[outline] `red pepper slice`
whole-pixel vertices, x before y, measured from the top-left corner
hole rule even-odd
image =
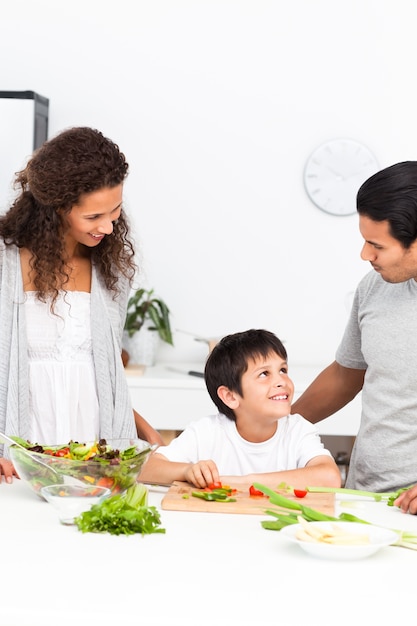
[[[96,485],[99,486],[105,487],[111,489],[114,485],[114,480],[112,477],[104,476],[103,475],[96,483]]]
[[[221,489],[222,487],[222,483],[217,481],[212,483],[211,482],[208,486],[208,489],[212,490],[215,489]]]
[[[249,492],[250,496],[264,496],[265,494],[261,491],[257,489],[252,485],[251,485],[249,489]]]
[[[308,492],[307,490],[295,489],[294,490],[294,495],[299,498],[302,498],[306,496]]]

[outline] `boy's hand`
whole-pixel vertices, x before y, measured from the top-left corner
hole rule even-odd
[[[219,473],[216,464],[211,460],[204,460],[194,464],[190,464],[185,471],[185,480],[190,483],[199,488],[206,488],[210,483],[219,482]]]

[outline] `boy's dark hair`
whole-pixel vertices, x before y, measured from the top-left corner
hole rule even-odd
[[[217,389],[222,385],[242,396],[242,389],[241,382],[242,376],[247,369],[249,360],[259,357],[266,357],[273,352],[287,361],[287,352],[281,341],[271,331],[250,329],[246,331],[225,336],[214,348],[207,360],[205,367],[205,381],[209,395],[219,411],[235,422],[234,411],[224,404],[217,394]]]
[[[417,238],[417,161],[405,161],[388,167],[376,173],[363,183],[357,194],[357,209],[358,213],[375,221],[388,220],[391,236],[398,240],[405,249],[409,248]]]

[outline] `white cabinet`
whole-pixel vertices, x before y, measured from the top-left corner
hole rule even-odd
[[[137,374],[136,368],[126,367],[126,373],[131,395],[133,407],[142,415],[158,430],[172,430],[176,431],[183,430],[189,422],[197,418],[217,412],[216,408],[212,402],[205,386],[203,378],[173,372],[168,369],[169,365],[159,364],[153,367],[147,367],[143,374]],[[180,369],[202,371],[204,366],[195,365],[191,367],[181,364],[174,364]]]
[[[147,367],[143,373],[138,373],[138,369],[126,367],[126,374],[131,394],[133,407],[141,414],[158,430],[170,430],[179,431],[184,429],[190,421],[218,411],[209,397],[203,378],[172,372],[169,367],[174,367],[186,371],[203,371],[203,364],[190,364],[176,363],[174,364],[159,364],[153,367]],[[359,427],[361,404],[359,395],[350,404],[337,413],[317,424],[318,429],[321,435],[356,436]],[[295,398],[299,397],[324,366],[301,366],[291,365],[291,376],[295,385]]]

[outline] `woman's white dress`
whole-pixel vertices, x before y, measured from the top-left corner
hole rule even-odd
[[[71,440],[88,441],[97,439],[99,431],[99,410],[92,350],[90,315],[90,294],[86,292],[69,291],[61,294],[55,305],[55,313],[51,312],[49,304],[37,300],[35,292],[25,292],[25,309],[28,346],[31,432],[29,440],[34,443],[47,444],[65,444]]]

